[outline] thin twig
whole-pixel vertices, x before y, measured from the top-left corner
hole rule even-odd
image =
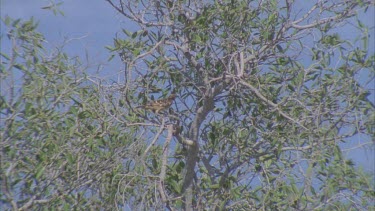
[[[164,129],[165,123],[165,119],[163,118],[158,132],[155,136],[151,143],[147,148],[143,154],[142,158],[143,157],[144,159],[146,155],[151,148],[156,142],[163,131]]]
[[[241,84],[247,87],[258,97],[262,100],[269,105],[270,105],[279,112],[280,115],[299,125],[301,127],[306,130],[309,130],[304,126],[298,121],[294,119],[282,111],[278,106],[278,105],[269,100],[264,96],[260,93],[260,91],[251,85],[241,80],[240,83]]]
[[[159,183],[158,182],[158,187],[162,200],[164,203],[168,203],[168,200],[165,193],[164,185],[164,181],[166,176],[166,172],[168,161],[167,162],[169,151],[169,145],[171,141],[173,133],[173,125],[171,124],[167,126],[168,130],[168,134],[166,140],[164,144],[164,147],[162,161],[161,169]]]

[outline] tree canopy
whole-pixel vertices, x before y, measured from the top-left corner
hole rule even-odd
[[[374,174],[363,169],[343,154],[342,144],[360,140],[361,146],[373,147],[375,118],[373,93],[375,58],[374,51],[369,46],[369,29],[358,16],[374,6],[370,0],[328,1],[312,1],[303,5],[297,1],[256,0],[188,1],[170,1],[106,0],[120,16],[136,25],[136,29],[126,28],[115,36],[113,46],[105,46],[113,55],[121,58],[123,66],[115,81],[89,74],[88,67],[77,57],[70,57],[61,49],[50,50],[43,46],[44,36],[37,32],[37,25],[34,20],[14,20],[8,17],[2,17],[9,30],[1,36],[13,44],[9,55],[2,52],[0,113],[1,117],[1,185],[0,205],[13,210],[45,209],[166,210],[374,210]],[[350,36],[345,32],[350,27]]]

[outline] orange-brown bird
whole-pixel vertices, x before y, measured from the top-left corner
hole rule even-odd
[[[175,94],[171,94],[170,96],[166,98],[153,101],[147,103],[147,104],[140,106],[137,107],[139,108],[143,108],[148,110],[152,110],[154,113],[158,114],[159,112],[168,108],[172,105],[172,103],[176,96]]]

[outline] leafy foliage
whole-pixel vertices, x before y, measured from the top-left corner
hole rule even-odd
[[[78,59],[72,59],[58,50],[48,57],[42,44],[43,36],[35,32],[35,22],[4,19],[9,28],[8,38],[14,43],[10,56],[3,53],[2,80],[19,77],[8,84],[9,89],[2,95],[1,114],[4,121],[1,133],[2,158],[1,178],[5,188],[1,197],[2,205],[27,208],[57,207],[64,209],[126,208],[150,210],[209,210],[328,210],[373,209],[374,184],[369,174],[344,155],[343,145],[359,138],[364,146],[373,145],[374,106],[370,96],[369,84],[373,83],[375,57],[368,47],[368,29],[354,16],[357,12],[372,6],[370,1],[312,2],[299,9],[298,3],[287,1],[158,1],[107,1],[114,9],[139,27],[136,31],[123,30],[123,35],[115,37],[113,46],[107,46],[114,56],[119,55],[125,66],[115,83],[107,84],[105,80],[89,76]],[[168,113],[158,114],[143,111],[136,106],[172,93],[178,94]],[[347,23],[357,26],[357,40],[351,41],[343,38],[342,27],[348,27]],[[369,77],[358,80],[363,74]]]
[[[102,115],[104,107],[97,107],[102,104],[102,99],[97,95],[98,90],[90,84],[81,63],[77,58],[71,59],[58,48],[47,56],[48,52],[43,46],[44,37],[35,30],[37,25],[33,20],[23,21],[6,18],[5,22],[9,28],[8,37],[13,45],[9,56],[2,52],[3,60],[1,79],[2,86],[1,107],[1,178],[2,184],[1,205],[3,209],[10,208],[22,210],[28,210],[32,207],[36,209],[40,208],[49,209],[73,209],[105,207],[111,208],[113,203],[118,203],[115,194],[121,182],[118,174],[135,169],[130,160],[132,153],[128,148],[132,143],[131,135],[133,130]]]

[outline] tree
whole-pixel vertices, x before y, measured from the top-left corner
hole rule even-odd
[[[12,209],[17,210],[44,209],[51,210],[74,209],[78,210],[103,208],[108,210],[114,207],[116,203],[116,193],[118,180],[117,173],[127,171],[121,159],[127,156],[132,156],[137,152],[129,151],[128,146],[134,146],[130,135],[131,131],[126,129],[124,125],[110,116],[103,115],[105,106],[99,107],[102,103],[97,87],[93,86],[86,72],[87,68],[77,57],[71,59],[63,50],[64,45],[55,49],[51,49],[44,46],[44,37],[36,31],[37,25],[33,19],[26,21],[12,19],[4,16],[4,22],[8,30],[6,35],[12,45],[10,55],[2,52],[0,109],[1,113],[1,140],[0,144],[1,176],[0,206],[2,210]]]
[[[122,1],[106,0],[116,11],[139,26],[137,31],[124,30],[124,37],[116,37],[110,50],[121,57],[124,64],[123,79],[111,84],[86,74],[78,60],[71,60],[60,51],[49,57],[42,56],[41,35],[34,32],[35,24],[31,21],[25,22],[5,20],[8,26],[13,26],[9,38],[15,44],[11,56],[2,54],[7,66],[2,69],[2,81],[15,76],[14,69],[18,69],[23,78],[8,85],[10,89],[2,95],[1,114],[5,120],[1,132],[1,160],[2,204],[23,209],[43,207],[121,209],[168,210],[269,210],[340,210],[359,209],[368,210],[373,208],[374,184],[370,175],[344,156],[341,145],[359,137],[368,145],[373,145],[374,105],[368,98],[370,94],[369,84],[374,83],[374,55],[368,47],[368,30],[355,15],[371,6],[371,1],[318,1],[302,7],[292,1]],[[158,98],[168,97],[171,93],[177,96],[169,109],[155,113],[143,110],[142,105]],[[353,42],[343,39],[343,28],[350,24],[354,25],[358,36]],[[358,75],[368,75],[364,81],[357,80]]]

